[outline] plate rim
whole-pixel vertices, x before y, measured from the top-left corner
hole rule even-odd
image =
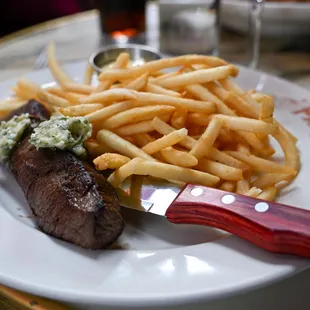
[[[306,269],[310,267],[310,261],[301,259],[294,259],[288,258],[289,266],[283,266],[280,272],[276,272],[276,277],[274,273],[267,279],[258,281],[254,279],[245,283],[239,283],[239,285],[232,287],[229,284],[220,290],[214,291],[209,289],[208,292],[204,291],[191,292],[187,294],[171,294],[167,296],[150,295],[142,296],[141,295],[120,297],[112,295],[106,296],[103,294],[90,296],[89,294],[84,295],[79,292],[62,290],[60,291],[31,283],[27,281],[4,275],[0,269],[0,280],[3,284],[26,292],[43,296],[54,299],[70,302],[78,302],[90,304],[113,306],[140,306],[171,305],[190,303],[194,301],[210,300],[225,296],[229,296],[241,291],[248,291],[258,287],[267,285],[279,281],[284,278]],[[258,76],[264,75],[277,81],[298,89],[306,94],[310,97],[310,92],[306,89],[281,78],[262,72],[239,66],[243,72],[254,74]],[[79,61],[63,67],[70,72],[72,67],[77,67],[84,68],[85,61]],[[30,75],[46,75],[50,73],[46,67],[44,70],[32,71],[25,75],[26,77]],[[18,78],[13,78],[9,80],[0,82],[0,86],[8,84],[15,83]],[[212,244],[217,245],[227,242],[226,240],[213,241]],[[238,240],[233,242],[244,242],[233,236],[228,240]],[[161,252],[169,250],[155,250]],[[282,256],[282,257],[286,262],[286,258]],[[196,247],[190,246],[186,248]],[[134,251],[129,249],[129,252]],[[0,211],[3,209],[1,206]]]

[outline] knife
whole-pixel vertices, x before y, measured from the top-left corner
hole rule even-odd
[[[304,257],[310,257],[310,211],[274,202],[267,201],[207,187],[189,184],[182,186],[172,184],[145,177],[140,189],[140,197],[131,195],[132,190],[129,182],[124,183],[121,189],[116,190],[122,206],[163,216],[173,224],[190,224],[207,226],[223,230],[250,242],[255,245],[270,252],[289,254]]]

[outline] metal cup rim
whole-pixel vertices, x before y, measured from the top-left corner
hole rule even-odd
[[[141,50],[149,52],[153,54],[159,59],[163,58],[163,55],[157,50],[156,49],[149,46],[140,44],[127,43],[125,44],[112,44],[105,47],[99,49],[91,54],[89,58],[89,63],[94,70],[99,73],[102,71],[101,67],[97,66],[95,62],[95,58],[102,53],[115,49],[124,49]]]

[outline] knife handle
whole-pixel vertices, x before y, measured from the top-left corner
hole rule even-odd
[[[204,225],[224,230],[250,242],[261,248],[273,252],[291,254],[306,257],[310,257],[310,212],[306,210],[272,202],[262,200],[233,193],[226,192],[211,188],[201,186],[187,185],[166,211],[166,217],[171,223]]]

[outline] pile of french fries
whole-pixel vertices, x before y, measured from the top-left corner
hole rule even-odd
[[[102,72],[98,78],[99,84],[93,87],[94,73],[89,65],[85,71],[83,84],[75,82],[62,68],[56,59],[55,46],[51,43],[47,50],[49,68],[59,86],[45,88],[22,78],[13,89],[15,94],[12,98],[0,102],[0,113],[4,115],[22,105],[29,99],[36,99],[46,106],[52,113],[68,116],[85,116],[93,126],[93,135],[85,144],[94,161],[96,168],[100,170],[111,169],[115,170],[107,180],[115,187],[119,187],[125,179],[133,175],[146,175],[179,183],[189,183],[214,187],[228,191],[268,200],[274,200],[281,189],[295,179],[300,167],[300,160],[295,137],[278,122],[274,118],[274,103],[272,97],[252,90],[246,91],[239,87],[232,79],[238,75],[238,68],[218,58],[209,56],[189,55],[152,61],[137,67],[129,67],[129,54],[121,53],[112,67]],[[281,147],[284,155],[284,163],[274,160],[275,151],[270,142],[270,138],[275,139]]]

